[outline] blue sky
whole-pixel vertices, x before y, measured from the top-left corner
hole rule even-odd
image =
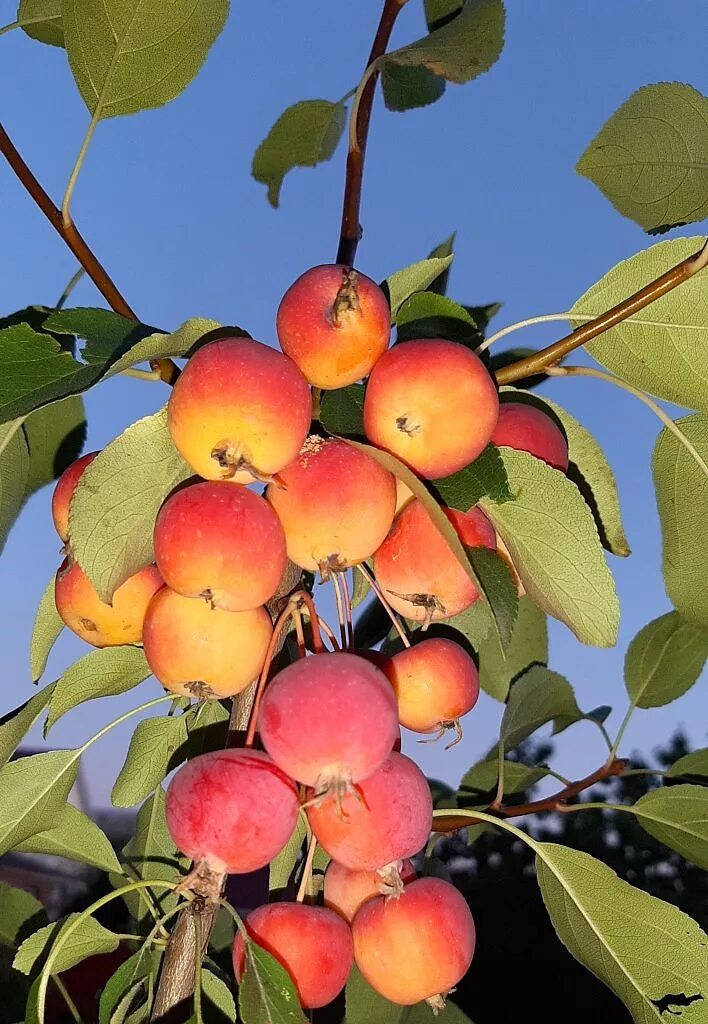
[[[703,0],[668,0],[507,1],[507,45],[493,70],[466,87],[450,87],[436,106],[404,114],[388,113],[377,98],[368,153],[358,266],[376,280],[421,257],[456,229],[458,242],[449,293],[465,303],[504,302],[494,327],[537,314],[563,311],[612,265],[651,244],[640,228],[620,217],[594,186],[573,172],[579,155],[613,111],[642,84],[680,80],[705,89],[705,41],[708,13]],[[285,181],[279,211],[268,207],[264,188],[250,178],[251,155],[277,116],[295,100],[318,97],[336,100],[357,83],[378,16],[380,3],[273,0],[267,5],[232,3],[232,17],[196,81],[174,103],[161,110],[100,124],[73,198],[76,221],[140,317],[159,327],[172,328],[194,315],[242,325],[263,342],[273,343],[276,305],[288,285],[308,266],[333,260],[337,244],[345,151],[317,170],[297,170]],[[641,626],[669,608],[660,573],[660,540],[649,462],[659,424],[644,406],[599,381],[563,380],[548,385],[547,393],[574,413],[601,441],[615,470],[633,556],[626,560],[611,558],[622,602],[621,642],[613,652],[583,648],[560,624],[551,626],[551,666],[571,679],[582,707],[611,704],[613,732],[627,707],[621,668],[627,644]],[[49,192],[59,199],[89,120],[61,50],[45,48],[16,32],[0,38],[0,116],[21,152]],[[31,499],[0,560],[1,713],[31,696],[27,652],[35,606],[60,557],[49,517],[50,488]],[[0,312],[56,300],[76,265],[6,167],[0,165],[0,208],[3,230]],[[132,421],[159,408],[168,397],[164,386],[117,378],[88,396],[89,450],[103,446]],[[465,724],[465,741],[451,751],[408,744],[427,772],[454,782],[495,739],[500,706],[484,696]],[[705,742],[705,707],[700,684],[668,709],[636,713],[627,735],[627,748],[650,749],[682,723],[697,745]],[[49,735],[53,746],[76,745],[114,716],[160,693],[152,680],[126,696],[99,701],[70,713]],[[129,723],[111,734],[86,757],[92,799],[105,803],[130,735]],[[594,769],[603,755],[594,727],[581,723],[559,739],[556,768],[567,775]],[[401,45],[423,32],[421,0],[409,0],[393,39]],[[78,639],[65,635],[52,654],[47,679],[86,651]],[[512,341],[539,346],[559,336],[558,325],[545,325],[517,334]],[[91,283],[83,280],[72,297],[75,305],[102,305]],[[3,0],[4,23],[14,18],[14,5]]]

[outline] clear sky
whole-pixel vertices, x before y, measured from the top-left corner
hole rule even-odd
[[[640,228],[622,218],[590,183],[573,172],[579,155],[613,111],[642,84],[678,80],[706,90],[705,45],[708,16],[705,0],[543,0],[507,0],[507,40],[501,59],[487,75],[464,87],[451,86],[434,107],[402,114],[388,113],[377,98],[367,161],[358,267],[377,280],[424,255],[456,229],[457,252],[450,284],[451,296],[466,303],[504,302],[494,327],[537,314],[563,311],[613,264],[651,244]],[[274,343],[275,310],[285,288],[306,268],[335,258],[345,155],[341,145],[333,161],[314,170],[298,170],[285,180],[279,211],[268,207],[263,186],[250,179],[251,154],[282,110],[295,100],[320,97],[337,100],[358,81],[379,13],[379,2],[271,0],[267,5],[235,1],[230,19],[197,80],[168,108],[100,124],[77,187],[73,209],[78,224],[138,314],[147,322],[169,330],[194,315],[242,325],[264,342]],[[611,732],[627,707],[621,669],[627,644],[641,626],[669,608],[660,573],[660,544],[649,462],[659,423],[644,406],[600,381],[566,380],[549,385],[546,393],[569,408],[602,442],[616,471],[632,558],[611,558],[622,602],[620,642],[613,652],[583,648],[562,625],[551,625],[551,666],[571,679],[582,707],[612,704]],[[0,38],[0,118],[46,189],[59,199],[89,120],[61,50],[44,47],[15,32]],[[58,543],[50,525],[48,487],[29,502],[0,559],[1,714],[31,696],[27,652],[35,606],[59,559]],[[0,213],[3,231],[0,312],[56,300],[76,267],[69,253],[6,168],[0,164]],[[158,409],[168,397],[164,386],[117,378],[88,395],[89,450],[99,448],[136,419]],[[453,783],[494,741],[501,707],[485,696],[465,724],[465,740],[451,751],[407,744],[426,771]],[[681,723],[699,746],[706,740],[705,702],[700,684],[668,709],[636,713],[627,736],[627,746],[649,750]],[[113,717],[161,692],[153,680],[124,696],[95,702],[68,715],[48,737],[54,746],[76,745]],[[106,803],[131,731],[122,726],[86,757],[92,799]],[[581,723],[559,739],[556,768],[570,775],[595,768],[603,756],[594,727]],[[405,43],[423,32],[422,0],[411,0],[400,19],[393,42]],[[52,654],[47,680],[87,650],[75,637],[63,636]],[[513,342],[541,346],[559,336],[559,323],[515,335]],[[84,279],[71,299],[75,305],[103,305],[91,283]],[[15,4],[2,0],[3,23],[13,20]]]

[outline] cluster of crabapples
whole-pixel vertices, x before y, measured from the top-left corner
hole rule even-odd
[[[376,652],[326,651],[316,642],[318,615],[309,604],[314,651],[266,680],[277,641],[266,605],[279,588],[288,561],[325,579],[372,559],[378,592],[405,618],[424,623],[454,616],[480,595],[429,517],[424,504],[368,453],[313,426],[312,389],[338,389],[365,378],[364,429],[370,444],[397,457],[424,480],[440,479],[468,466],[490,441],[530,452],[563,472],[568,468],[568,446],[559,428],[537,408],[517,402],[500,402],[495,382],[479,357],[463,345],[443,339],[417,339],[389,348],[390,310],[385,294],[370,278],[343,266],[321,266],[304,273],[285,294],[276,316],[281,352],[243,336],[208,341],[193,354],[171,392],[167,421],[175,447],[200,478],[174,490],[158,512],[154,532],[155,561],[118,586],[110,605],[101,601],[72,554],[69,506],[78,481],[98,452],[81,457],[59,480],[53,498],[53,517],[67,556],[56,577],[56,606],[64,623],[95,647],[142,643],[150,668],[163,687],[180,696],[201,700],[233,697],[259,677],[266,686],[252,713],[263,750],[250,747],[205,754],[188,762],[171,780],[167,798],[168,825],[176,845],[208,874],[246,873],[268,865],[283,849],[303,808],[314,838],[332,858],[324,879],[324,906],[281,901],[258,908],[246,920],[246,931],[289,970],[304,1008],[327,1005],[343,987],[354,959],[371,986],[395,1003],[438,1002],[467,972],[476,942],[472,917],[458,890],[438,878],[416,878],[409,859],[424,847],[432,826],[431,796],[425,777],[400,751],[400,724],[420,734],[455,726],[478,700],[477,666],[462,645],[431,636],[388,657]],[[497,548],[496,531],[480,509],[444,510],[465,546]],[[240,936],[233,947],[236,976],[244,971],[245,947]],[[247,485],[266,483],[263,495]]]

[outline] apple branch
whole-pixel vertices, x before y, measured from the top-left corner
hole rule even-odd
[[[379,72],[378,67],[372,69],[372,65],[378,64],[385,52],[399,12],[408,0],[386,0],[364,73],[365,83],[352,110],[353,121],[347,161],[341,227],[336,262],[349,266],[353,264],[362,231],[360,223],[360,210],[365,154],[376,83]]]
[[[497,371],[496,378],[499,385],[509,384],[536,374],[556,365],[568,354],[630,317],[694,276],[708,265],[708,240],[699,251],[688,257],[637,292],[609,310],[578,328],[563,338],[530,356],[510,364]]]
[[[629,763],[626,759],[619,759],[612,757],[598,769],[582,779],[568,784],[560,790],[548,797],[523,804],[494,807],[490,808],[488,813],[504,818],[520,817],[536,813],[559,811],[563,809],[567,802],[598,783],[607,779],[623,775]],[[433,820],[433,831],[437,833],[450,833],[470,825],[474,820],[467,814],[458,816],[453,811],[448,815],[439,817]]]
[[[139,319],[71,220],[65,224],[61,209],[56,206],[27,165],[0,123],[0,151],[23,186],[50,223],[61,237],[89,276],[113,311],[131,320]],[[179,374],[178,366],[170,358],[151,361],[151,369],[159,371],[160,377],[165,383],[173,384]]]

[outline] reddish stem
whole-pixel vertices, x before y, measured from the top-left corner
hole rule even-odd
[[[356,144],[348,149],[341,227],[336,262],[349,266],[353,265],[362,231],[360,223],[360,211],[365,153],[378,71],[372,73],[361,95],[356,117],[355,134]],[[386,0],[364,72],[385,53],[397,16],[407,0]]]
[[[292,597],[275,622],[263,667],[261,671],[250,715],[248,729],[244,744],[246,748],[252,747],[255,737],[260,706],[264,689],[266,684],[274,656],[279,649],[279,642],[281,634],[296,611],[296,606]]]

